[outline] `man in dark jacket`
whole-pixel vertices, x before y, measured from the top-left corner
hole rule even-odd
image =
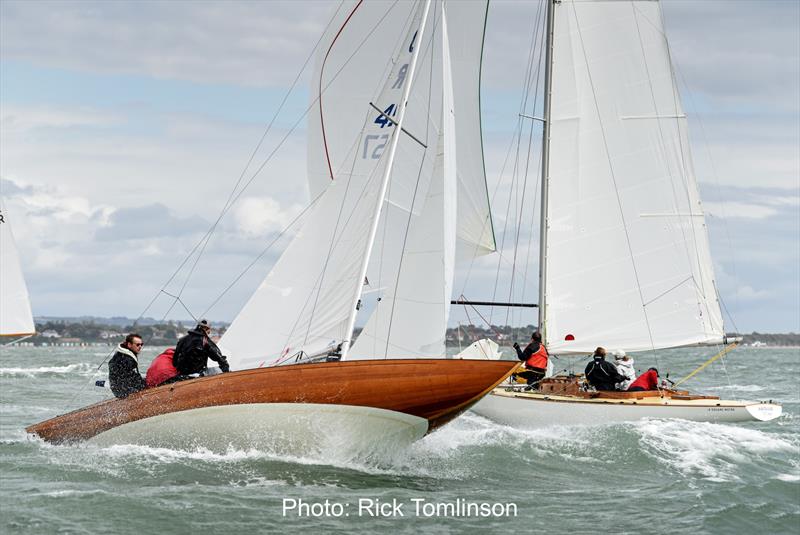
[[[593,359],[585,368],[585,376],[589,383],[598,391],[612,391],[616,389],[615,384],[628,379],[621,375],[613,364],[605,360],[606,350],[599,346],[594,352]]]
[[[209,358],[218,363],[221,370],[226,373],[230,370],[226,357],[222,355],[218,347],[209,337],[211,328],[207,320],[201,320],[193,330],[188,331],[187,335],[178,340],[173,358],[173,364],[180,374],[184,376],[201,372],[205,370]]]
[[[111,390],[117,398],[124,398],[147,387],[138,369],[138,356],[143,344],[140,334],[132,333],[127,335],[125,341],[118,346],[108,365],[109,371],[109,381]]]

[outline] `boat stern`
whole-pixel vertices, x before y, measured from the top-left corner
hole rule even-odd
[[[754,403],[746,406],[748,413],[755,419],[759,421],[769,421],[777,418],[782,415],[782,405],[770,401],[768,402],[764,402]]]

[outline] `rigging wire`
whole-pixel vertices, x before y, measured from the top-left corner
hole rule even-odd
[[[534,121],[531,120],[525,164],[522,197],[518,216],[514,248],[514,258],[513,263],[516,267],[521,231],[525,215],[524,211],[529,173],[534,130]],[[543,29],[544,25],[543,17],[536,31],[542,28],[541,36],[539,40],[539,52],[536,64],[536,73],[535,80],[532,79],[527,89],[528,94],[533,89],[534,96],[531,115],[534,115],[538,101],[538,89],[540,85],[540,81],[542,62],[542,56],[545,46],[543,42],[546,33]],[[532,217],[534,212],[531,212],[531,234],[528,240],[528,251],[523,274],[522,293],[524,297],[525,285],[527,278],[527,272],[529,267],[531,243],[533,239],[533,229],[536,219]],[[516,268],[512,271],[509,289],[509,301],[513,301]],[[506,324],[509,324],[509,315],[516,313],[521,316],[523,312],[506,309]],[[540,172],[537,172],[537,184],[538,186]],[[533,206],[535,207],[536,193],[535,189]]]
[[[535,52],[536,36],[538,32],[538,26],[534,25],[536,30],[532,33],[528,54],[528,58],[523,84],[524,90],[521,96],[517,123],[516,134],[509,149],[509,154],[516,141],[516,155],[512,169],[512,180],[510,185],[508,202],[506,206],[505,217],[499,251],[503,251],[505,247],[505,243],[506,239],[512,200],[515,198],[514,191],[517,186],[517,172],[519,157],[519,147],[522,139],[523,123],[523,119],[521,115],[525,112],[527,103],[529,86],[532,75],[533,59]],[[495,274],[495,279],[492,294],[492,301],[496,300],[500,276],[500,260],[498,260],[498,265]],[[505,162],[499,179],[498,186],[502,181],[502,176],[505,169]],[[494,310],[490,310],[489,321],[491,322]],[[543,4],[539,4],[539,10],[540,12]]]
[[[389,324],[387,329],[384,359],[388,359],[388,354],[395,309],[402,270],[410,230],[423,170],[428,152],[431,121],[427,120],[425,128],[425,147],[420,158],[412,199],[405,227],[399,262],[395,279],[393,296],[389,316]],[[433,87],[433,73],[434,61],[433,56],[434,48],[433,44],[439,22],[437,19],[438,11],[434,8],[431,36],[425,55],[430,51],[430,62],[426,109],[426,116],[430,117]],[[443,124],[439,127],[444,130],[444,115],[449,111],[444,109],[444,99],[442,99],[442,115]],[[435,160],[438,156],[438,146],[434,151],[434,168]],[[443,296],[443,300],[449,301],[449,296]],[[423,211],[425,208],[425,199],[423,199]],[[394,135],[401,135],[396,131]]]
[[[236,202],[264,166],[272,157],[277,150],[294,130],[295,125],[274,150],[237,195],[237,190],[263,143],[293,91],[311,59],[314,55],[328,29],[344,4],[344,0],[342,0],[315,44],[285,94],[258,142],[252,152],[232,189],[217,218],[206,233],[190,252],[148,305],[142,312],[137,319],[141,319],[161,292],[168,286],[200,247],[200,250],[178,295],[182,294],[217,227],[224,216]],[[175,304],[171,306],[166,313],[165,318]],[[307,114],[311,107],[309,107],[303,117]]]
[[[342,0],[306,59],[257,145],[224,205],[217,219],[195,245],[134,321],[134,325],[141,320],[154,303],[190,260],[198,249],[201,248],[198,260],[219,223],[224,216],[248,188],[263,169],[294,132],[318,101],[321,95],[334,82],[356,54],[375,31],[378,26],[400,0],[395,0],[376,26],[370,30],[353,52],[322,90],[320,95],[307,107],[247,181],[237,193],[237,188],[268,133],[271,129],[277,117],[317,49],[344,1]],[[92,378],[96,376],[98,372],[115,351],[111,351],[99,365]],[[163,317],[162,322],[176,304],[174,301]],[[85,384],[76,395],[80,395],[85,389]],[[195,262],[188,276],[194,272]],[[180,296],[187,283],[185,282],[181,291]]]

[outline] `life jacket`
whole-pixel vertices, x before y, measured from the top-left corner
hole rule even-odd
[[[543,343],[539,343],[539,349],[528,358],[525,363],[526,368],[531,368],[546,369],[548,361],[548,354]]]
[[[644,373],[632,383],[630,385],[627,390],[637,387],[639,387],[645,390],[656,390],[658,383],[658,376],[654,370],[649,370]]]
[[[148,369],[146,376],[146,383],[147,387],[155,387],[180,374],[173,364],[174,349],[169,348],[155,358]]]

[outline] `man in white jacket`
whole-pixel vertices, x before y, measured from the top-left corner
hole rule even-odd
[[[626,380],[615,385],[618,391],[625,391],[636,378],[636,373],[634,367],[634,360],[621,350],[616,350],[614,353],[615,365],[619,373],[627,378]]]

